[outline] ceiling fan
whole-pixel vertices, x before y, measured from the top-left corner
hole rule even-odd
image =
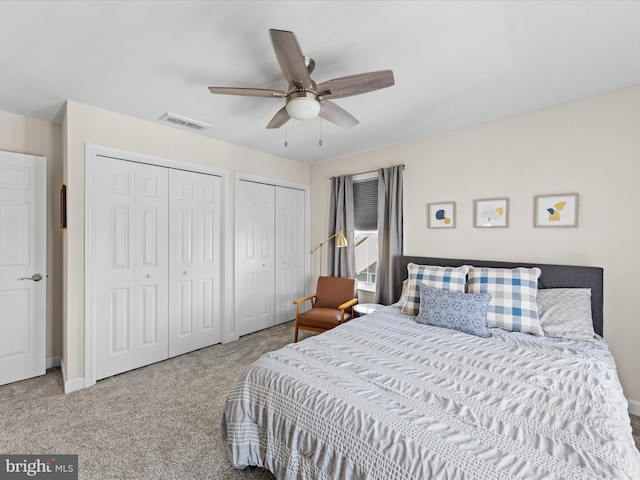
[[[385,70],[359,74],[333,79],[317,85],[310,77],[315,67],[315,61],[311,58],[303,55],[293,32],[271,29],[270,32],[273,46],[282,72],[289,85],[287,91],[273,89],[209,86],[209,92],[216,94],[282,98],[286,98],[286,104],[275,115],[267,125],[268,129],[279,128],[291,118],[299,120],[310,120],[319,117],[345,128],[350,128],[358,124],[358,120],[338,105],[328,100],[358,95],[394,85],[394,79],[392,70]]]

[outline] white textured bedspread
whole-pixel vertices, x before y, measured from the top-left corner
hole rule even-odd
[[[604,341],[570,341],[492,330],[495,335],[488,339],[419,324],[395,307],[388,307],[320,335],[267,354],[251,366],[229,394],[223,415],[222,432],[234,467],[261,466],[270,470],[279,479],[544,479],[640,479],[640,455],[633,442],[627,408],[613,360]]]

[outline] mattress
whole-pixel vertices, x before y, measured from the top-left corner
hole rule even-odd
[[[265,467],[279,479],[624,479],[640,479],[640,455],[633,442],[627,407],[613,359],[604,340],[581,341],[541,337],[492,329],[492,337],[482,338],[442,328],[419,324],[392,305],[316,336],[269,353],[250,366],[228,396],[222,418],[222,433],[233,467],[241,469],[251,465]]]

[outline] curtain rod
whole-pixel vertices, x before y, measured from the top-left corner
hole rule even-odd
[[[374,170],[371,170],[363,172],[354,173],[350,174],[345,174],[348,175],[354,176],[358,175],[362,175],[364,174],[378,172],[380,168],[389,168],[390,167],[381,167],[379,168]],[[404,168],[406,168],[406,163],[402,164],[394,165],[395,166],[401,166]],[[337,177],[339,176],[330,176],[329,179],[332,179]]]

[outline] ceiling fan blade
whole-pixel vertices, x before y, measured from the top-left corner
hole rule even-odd
[[[212,86],[208,87],[210,92],[214,94],[240,95],[242,96],[275,97],[281,98],[286,96],[286,92],[270,89],[253,88],[233,87],[218,87]]]
[[[359,123],[359,121],[345,110],[341,107],[334,103],[329,101],[322,101],[321,104],[322,107],[320,111],[319,116],[324,119],[344,128],[349,129],[353,127]]]
[[[272,42],[282,73],[289,84],[301,89],[313,89],[313,84],[306,66],[304,57],[301,51],[293,32],[271,29],[270,31]]]
[[[269,129],[273,129],[278,128],[285,124],[290,118],[286,110],[286,107],[281,108],[271,120],[266,128]]]
[[[359,74],[338,78],[321,83],[317,88],[319,95],[328,98],[343,98],[373,91],[394,85],[394,78],[392,70],[379,71]],[[324,92],[330,92],[325,94]]]

